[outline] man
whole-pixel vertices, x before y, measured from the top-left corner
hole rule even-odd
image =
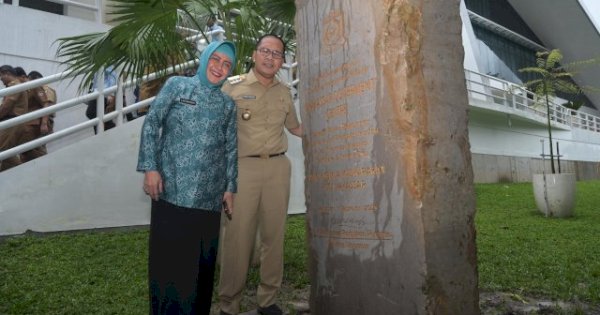
[[[138,98],[136,102],[142,101],[156,96],[159,92],[166,81],[171,77],[181,75],[177,72],[172,73],[164,75],[164,76],[156,78],[152,80],[143,82],[139,85],[138,94]],[[170,68],[172,65],[173,67],[184,62],[182,58],[178,56],[168,56],[167,59]],[[149,106],[146,106],[138,109],[137,114],[139,116],[143,116],[147,114],[149,110]],[[145,67],[145,74],[150,74],[158,71],[152,67]],[[194,73],[190,75],[186,75],[184,76],[192,77],[196,75],[195,70]]]
[[[223,41],[225,38],[224,33],[224,29],[219,23],[215,15],[210,15],[207,21],[207,31],[210,35],[210,40],[213,41]]]
[[[47,107],[56,103],[56,94],[54,90],[45,85],[40,87],[28,90],[29,95],[28,106],[28,112],[32,112]],[[27,122],[24,127],[24,133],[20,141],[23,143],[31,141],[48,134],[52,131],[53,124],[52,115],[47,115],[47,116]],[[46,145],[41,146],[28,151],[21,154],[21,162],[24,163],[44,155],[47,154]],[[43,77],[40,73],[32,70],[24,81],[34,80]]]
[[[276,295],[281,285],[283,274],[283,242],[290,190],[291,163],[285,155],[287,148],[287,138],[283,127],[296,136],[302,136],[302,126],[298,120],[289,89],[275,78],[284,61],[285,45],[280,37],[270,34],[260,38],[253,54],[254,65],[251,71],[245,75],[230,78],[222,89],[235,100],[238,110],[238,191],[235,197],[236,210],[230,219],[222,218],[221,265],[219,291],[221,314],[238,314],[256,234],[260,234],[260,274],[261,282],[257,291],[258,314],[282,314],[282,310],[276,305]]]
[[[25,71],[22,67],[16,66],[18,67],[14,67],[17,77],[22,83],[28,81],[27,73]]]
[[[0,121],[7,120],[26,113],[28,108],[28,95],[27,91],[23,91],[11,95],[5,96],[0,107]],[[23,125],[18,125],[6,129],[0,130],[0,152],[10,149],[18,145],[18,138],[23,132]],[[0,67],[0,79],[7,88],[21,83],[18,79],[17,74],[14,68],[8,65],[4,65]],[[18,165],[21,163],[18,155],[10,158],[0,161],[0,172]]]
[[[105,68],[103,72],[104,81],[104,89],[107,89],[117,84],[117,76],[114,70],[113,66],[109,66]],[[115,110],[115,101],[116,99],[114,94],[105,95],[104,102],[105,114],[106,114]],[[87,106],[86,115],[89,119],[93,119],[97,117],[97,100],[95,99],[87,102]],[[90,88],[90,92],[96,90],[98,86],[98,74],[95,74]],[[108,130],[116,126],[113,121],[108,121],[104,123],[104,130]],[[94,133],[97,134],[97,128],[98,127],[94,126]]]

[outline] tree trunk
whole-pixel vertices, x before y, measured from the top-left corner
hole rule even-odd
[[[304,141],[306,160],[306,190],[311,287],[311,314],[479,314],[474,221],[475,204],[467,127],[467,101],[463,65],[459,0],[403,0],[345,1],[297,0],[296,21],[301,82],[299,88],[303,121],[307,135]]]

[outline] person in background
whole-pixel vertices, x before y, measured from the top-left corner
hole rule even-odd
[[[210,15],[207,21],[207,33],[210,33],[210,37],[209,37],[211,41],[221,41],[225,40],[224,28],[220,25],[215,15]]]
[[[142,128],[137,170],[144,173],[144,191],[152,198],[149,244],[149,284],[151,307],[151,314],[210,314],[215,265],[218,247],[221,214],[222,210],[230,215],[234,209],[233,195],[237,190],[237,152],[236,107],[232,99],[220,90],[222,84],[230,74],[235,63],[235,46],[230,42],[216,42],[207,46],[200,57],[199,68],[195,77],[174,76],[168,79],[150,107]]]
[[[117,75],[114,70],[113,66],[109,66],[104,69],[103,77],[104,85],[104,89],[107,89],[117,84]],[[106,95],[105,93],[104,102],[105,114],[111,112],[115,110],[115,102],[116,98],[114,93]],[[98,100],[94,99],[87,102],[86,118],[93,119],[97,117],[97,101]],[[98,76],[99,75],[95,74],[89,92],[92,92],[97,89],[98,85]],[[113,121],[105,121],[104,124],[104,130],[108,130],[116,126]],[[94,125],[94,133],[97,134],[97,129]]]
[[[19,144],[30,142],[42,136],[50,133],[52,129],[50,115],[29,121],[24,124],[23,132],[19,138]],[[54,91],[44,86],[37,87],[27,90],[28,96],[28,113],[41,109],[56,103],[56,97]],[[44,155],[47,154],[46,145],[41,146],[25,152],[21,153],[20,157],[22,164]],[[32,80],[30,76],[26,76],[20,81],[25,82]],[[36,70],[31,72],[39,74]]]
[[[57,95],[55,90],[49,86],[47,85],[43,85],[42,87],[45,91],[48,102],[48,106],[55,105],[57,102]],[[54,122],[55,114],[53,113],[48,116],[48,125],[49,129],[48,133],[52,133],[53,131]],[[41,73],[37,71],[33,70],[35,71],[31,71],[28,75],[29,79],[32,80],[38,79],[43,77]]]
[[[22,83],[28,81],[27,72],[26,74],[25,70],[21,67],[18,66],[14,68],[16,73],[17,73],[17,77]]]
[[[28,107],[28,95],[27,91],[23,91],[10,95],[4,97],[0,106],[0,121],[11,119],[23,114],[27,113]],[[6,129],[0,130],[0,152],[10,149],[18,145],[18,137],[23,133],[24,127],[23,125],[18,125]],[[0,67],[0,79],[7,88],[21,83],[17,77],[17,73],[13,67],[9,65],[4,65]],[[0,161],[0,172],[18,165],[22,163],[18,155],[7,159]]]
[[[148,81],[140,83],[142,84],[138,88],[138,96],[136,102],[145,100],[150,98],[156,96],[164,84],[170,77],[178,75],[178,73],[174,73]],[[138,116],[142,116],[146,115],[150,107],[148,106],[138,109],[137,114]],[[149,69],[146,71],[149,73],[154,72]]]
[[[283,313],[276,303],[277,294],[282,282],[283,272],[283,249],[284,235],[290,191],[291,164],[285,153],[287,149],[287,138],[284,128],[294,135],[302,136],[302,126],[298,120],[289,89],[274,77],[284,63],[285,45],[282,39],[276,35],[268,34],[259,39],[252,57],[254,65],[250,72],[244,75],[230,78],[222,90],[233,98],[238,108],[239,189],[236,198],[237,209],[231,220],[222,220],[222,239],[219,288],[220,309],[221,315],[238,313],[257,233],[260,235],[260,282],[257,292],[258,314],[278,315]]]

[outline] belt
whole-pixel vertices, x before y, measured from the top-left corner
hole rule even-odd
[[[285,152],[282,152],[274,154],[269,154],[251,155],[250,155],[246,157],[255,158],[267,159],[283,155],[285,154]]]

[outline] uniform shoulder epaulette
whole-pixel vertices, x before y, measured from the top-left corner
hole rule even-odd
[[[243,75],[238,75],[230,77],[226,80],[228,80],[229,84],[234,85],[239,83],[246,79],[246,75],[241,74]]]

